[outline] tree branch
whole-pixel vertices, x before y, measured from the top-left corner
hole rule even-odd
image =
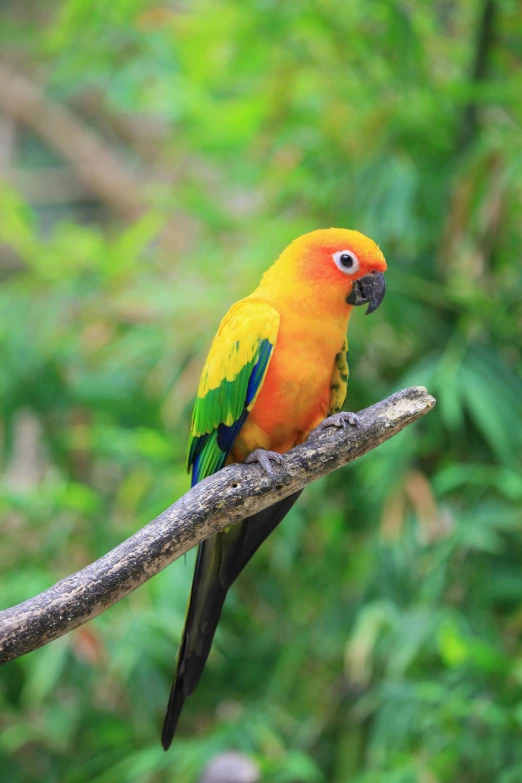
[[[28,77],[13,69],[5,62],[0,61],[0,110],[15,121],[28,127],[42,139],[66,161],[83,189],[109,205],[125,220],[133,222],[146,213],[150,206],[143,170],[135,170],[127,164],[94,128],[88,126],[70,109],[54,101],[36,84]],[[159,234],[169,249],[179,252],[186,248],[196,225],[190,215],[177,209],[176,217],[172,216]]]
[[[19,72],[11,69],[6,63],[0,62],[0,109],[15,120],[29,127],[42,138],[65,159],[69,161],[80,181],[101,199],[111,204],[123,218],[133,221],[141,215],[144,207],[141,178],[121,161],[99,135],[82,123],[72,112],[49,99],[40,88]]]
[[[263,509],[326,474],[356,459],[387,440],[433,408],[435,401],[423,387],[413,387],[396,393],[359,414],[360,426],[326,430],[286,454],[275,486],[258,466],[231,465],[201,482],[150,523],[110,552],[89,566],[59,582],[41,594],[18,605],[0,612],[0,663],[6,662],[42,646],[95,617],[142,584],[194,546],[227,526]]]

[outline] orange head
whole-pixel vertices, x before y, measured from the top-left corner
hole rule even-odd
[[[277,300],[292,300],[304,307],[308,306],[327,315],[342,315],[350,311],[352,305],[368,304],[367,313],[373,312],[381,303],[385,294],[384,272],[387,266],[382,252],[373,240],[354,230],[330,228],[313,231],[294,240],[283,252],[277,261],[265,274],[258,291]]]

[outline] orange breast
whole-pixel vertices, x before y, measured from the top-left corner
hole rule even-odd
[[[347,327],[347,318],[340,322],[326,323],[309,322],[288,315],[282,316],[276,346],[261,390],[250,414],[234,444],[231,455],[233,460],[240,462],[255,448],[263,448],[283,453],[306,440],[310,432],[327,416],[330,396],[330,385],[335,358],[342,346]]]

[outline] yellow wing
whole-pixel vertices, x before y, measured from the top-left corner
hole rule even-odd
[[[276,341],[280,318],[279,313],[265,301],[247,298],[234,305],[222,321],[212,345],[201,377],[192,419],[187,466],[192,467],[192,484],[222,468],[234,441],[254,404],[263,383]]]

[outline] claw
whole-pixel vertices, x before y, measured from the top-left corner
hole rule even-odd
[[[330,427],[340,428],[344,429],[347,423],[353,426],[360,426],[360,421],[358,417],[355,413],[342,411],[329,417],[319,424],[313,433],[319,433]]]
[[[259,448],[251,452],[244,461],[247,464],[258,463],[269,478],[274,482],[276,481],[277,475],[273,469],[270,461],[272,461],[279,465],[283,465],[283,459],[280,453]]]

